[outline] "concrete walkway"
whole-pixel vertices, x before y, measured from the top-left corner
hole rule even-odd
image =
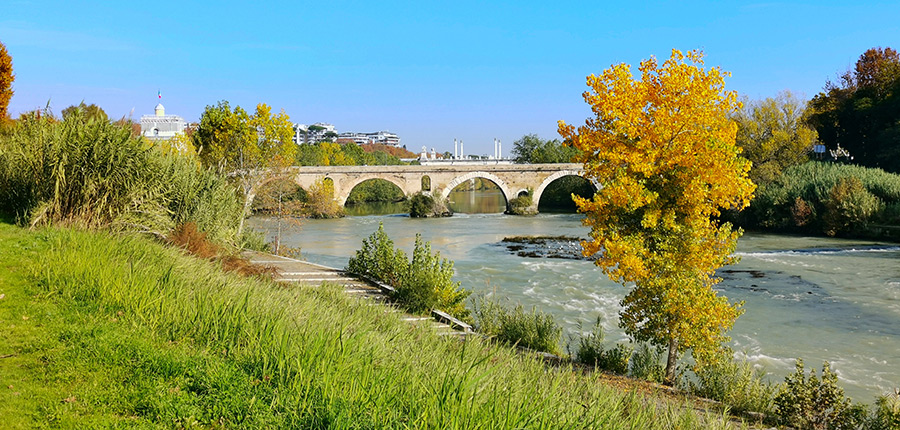
[[[253,251],[245,251],[241,254],[253,264],[266,266],[274,268],[276,272],[275,279],[278,282],[311,286],[319,286],[326,282],[337,284],[343,287],[345,293],[363,300],[370,300],[374,303],[385,307],[387,312],[401,312],[400,319],[412,324],[429,324],[440,335],[447,335],[462,337],[472,333],[471,327],[440,311],[433,311],[431,316],[418,316],[404,313],[397,307],[390,303],[387,293],[394,288],[383,284],[360,279],[339,269],[281,256]]]

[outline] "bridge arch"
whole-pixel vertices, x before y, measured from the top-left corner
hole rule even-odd
[[[448,200],[450,192],[457,186],[468,180],[476,178],[482,178],[487,179],[495,183],[499,187],[508,207],[509,202],[512,197],[511,191],[505,181],[504,181],[497,176],[491,173],[483,171],[474,171],[456,177],[448,183],[441,192],[440,197],[441,202]]]
[[[396,186],[406,195],[412,194],[407,188],[407,184],[389,175],[371,174],[359,176],[340,184],[340,191],[337,190],[337,183],[334,197],[341,206],[345,206],[347,199],[354,188],[363,182],[374,179],[386,181]]]
[[[532,199],[535,210],[538,206],[542,195],[548,185],[556,180],[566,176],[578,176],[583,177],[581,171],[573,170],[562,170],[552,174],[543,180],[539,186],[534,191]],[[597,183],[593,181],[591,182],[595,189],[599,189]]]

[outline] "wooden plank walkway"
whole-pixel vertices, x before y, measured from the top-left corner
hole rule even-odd
[[[326,282],[332,283],[342,286],[345,293],[363,300],[371,300],[373,304],[384,306],[387,312],[398,312],[402,321],[417,325],[428,324],[440,335],[458,337],[463,338],[472,333],[471,327],[440,311],[433,311],[431,316],[418,316],[405,313],[397,307],[391,304],[387,294],[393,288],[384,284],[361,279],[339,269],[286,257],[253,251],[245,251],[241,254],[253,264],[262,265],[274,268],[276,272],[275,280],[279,282],[313,286],[318,286]]]

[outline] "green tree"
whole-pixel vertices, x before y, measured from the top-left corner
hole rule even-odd
[[[807,160],[813,146],[817,141],[817,134],[805,121],[804,112],[807,105],[788,91],[784,91],[774,98],[769,98],[744,104],[744,108],[732,116],[737,123],[736,144],[743,149],[742,155],[753,163],[749,174],[754,183],[759,185],[771,183],[785,168],[801,164]]]
[[[535,134],[528,134],[513,143],[512,155],[516,163],[567,163],[572,162],[578,152],[575,148],[565,144],[556,139],[552,140],[544,140],[540,138]]]
[[[718,68],[703,69],[702,52],[672,50],[672,56],[659,67],[655,57],[640,63],[641,80],[634,80],[627,64],[614,65],[599,76],[590,75],[586,81],[591,90],[582,94],[596,116],[577,129],[560,121],[558,132],[580,150],[586,177],[596,179],[602,186],[591,199],[575,197],[580,212],[587,214],[584,223],[591,227],[590,240],[582,242],[585,256],[597,255],[595,262],[610,278],[625,285],[635,284],[622,303],[620,324],[634,339],[669,348],[664,380],[669,384],[674,383],[677,354],[689,349],[699,364],[714,362],[724,350],[725,335],[741,312],[739,304],[731,304],[711,288],[720,280],[713,275],[716,269],[733,261],[732,256],[740,231],[732,231],[730,224],[717,222],[721,208],[746,208],[754,188],[747,176],[751,163],[740,157],[735,141],[736,124],[728,117],[740,106],[735,92],[724,90],[724,73]]]
[[[198,129],[194,134],[194,141],[201,159],[205,165],[212,166],[234,178],[238,184],[244,198],[244,217],[249,216],[252,203],[252,197],[268,175],[278,174],[278,170],[288,165],[295,159],[296,145],[292,142],[293,132],[289,117],[283,111],[274,115],[267,104],[258,104],[252,116],[237,105],[232,111],[228,101],[221,101],[215,106],[207,106],[202,115]],[[238,232],[239,237],[243,227],[243,217]]]
[[[72,105],[62,110],[61,114],[64,119],[70,115],[82,115],[85,120],[108,121],[108,116],[102,108],[94,104],[86,105],[83,101],[78,105]]]
[[[817,130],[820,140],[832,151],[839,147],[848,150],[854,162],[867,167],[877,167],[895,173],[900,172],[900,56],[895,49],[878,47],[870,49],[861,55],[853,68],[842,75],[840,85],[827,81],[824,91],[816,95],[810,102],[809,123]]]
[[[5,120],[8,116],[8,105],[11,98],[14,93],[12,89],[12,84],[15,79],[15,75],[13,73],[12,59],[7,50],[4,44],[0,41],[0,120]]]

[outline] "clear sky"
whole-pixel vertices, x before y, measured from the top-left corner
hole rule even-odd
[[[786,89],[810,98],[854,63],[864,50],[877,46],[900,48],[900,1],[870,2],[830,1],[751,3],[737,2],[616,2],[514,1],[510,2],[428,1],[329,2],[231,1],[202,2],[138,1],[92,2],[1,0],[0,5],[0,39],[12,55],[16,78],[10,110],[13,115],[49,104],[55,112],[82,101],[99,105],[113,118],[151,114],[160,90],[167,113],[197,121],[204,107],[223,99],[251,110],[259,102],[284,110],[295,123],[329,122],[340,131],[389,130],[399,134],[404,145],[417,152],[422,146],[453,152],[453,138],[463,139],[467,153],[492,153],[492,138],[501,138],[507,155],[514,141],[528,132],[555,139],[557,119],[580,125],[590,113],[580,94],[585,90],[585,76],[622,62],[634,65],[647,57],[668,58],[672,48],[705,50],[707,66],[719,66],[733,74],[725,85],[752,99],[768,97]]]

